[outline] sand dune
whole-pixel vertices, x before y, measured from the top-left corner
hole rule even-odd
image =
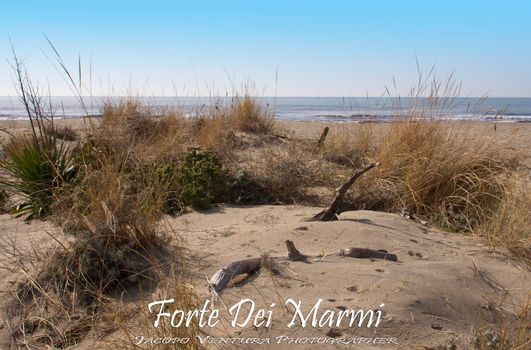
[[[330,332],[330,327],[316,328],[286,327],[292,317],[292,313],[276,309],[272,326],[266,329],[249,327],[232,332],[232,336],[259,337],[274,337],[282,335],[293,337],[323,337],[327,335],[341,338],[364,337],[395,337],[399,345],[381,346],[390,348],[444,345],[454,338],[458,344],[470,344],[475,329],[496,321],[505,312],[510,312],[526,301],[531,275],[527,269],[504,255],[490,252],[474,239],[441,232],[415,223],[394,214],[365,211],[347,212],[337,222],[305,222],[305,218],[318,211],[318,208],[290,206],[235,207],[223,206],[204,213],[194,213],[171,220],[172,226],[182,228],[181,233],[197,264],[195,271],[196,285],[207,296],[206,279],[222,266],[230,262],[267,253],[273,256],[285,255],[284,239],[293,240],[301,252],[314,256],[321,252],[330,253],[340,248],[361,247],[386,250],[398,255],[398,262],[342,257],[326,257],[321,261],[283,263],[281,277],[266,271],[226,290],[222,295],[223,304],[230,305],[243,298],[250,298],[265,307],[272,303],[283,305],[286,299],[300,300],[308,312],[318,299],[323,299],[321,310],[362,309],[377,309],[383,302],[383,320],[378,328],[339,327]],[[302,346],[284,343],[283,348],[298,348]],[[220,333],[231,332],[228,327]]]

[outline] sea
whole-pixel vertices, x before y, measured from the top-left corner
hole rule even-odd
[[[477,98],[470,97],[429,99],[417,97],[413,98],[385,97],[256,97],[256,100],[267,108],[280,120],[338,122],[388,122],[403,118],[419,116],[418,111],[425,111],[424,115],[433,118],[452,120],[516,122],[531,122],[531,98],[501,98],[497,97]],[[79,118],[87,115],[96,116],[100,115],[103,104],[110,100],[116,102],[127,99],[127,97],[83,97],[81,102],[78,97],[56,97],[42,99],[46,111],[51,111],[55,118]],[[143,104],[161,112],[177,108],[189,116],[197,115],[203,110],[215,105],[228,105],[236,100],[230,97],[198,97],[194,96],[178,97],[152,97],[134,97]],[[2,96],[0,100],[0,120],[27,119],[26,110],[18,97]]]

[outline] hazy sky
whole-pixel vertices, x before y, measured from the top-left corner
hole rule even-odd
[[[66,95],[70,91],[43,52],[50,52],[43,34],[51,39],[73,71],[77,72],[77,59],[80,54],[84,70],[84,82],[89,85],[90,65],[92,69],[92,92],[97,95],[132,93],[150,95],[203,95],[223,93],[248,79],[255,82],[257,94],[285,96],[379,96],[396,79],[399,93],[404,95],[417,78],[416,56],[425,72],[435,63],[441,78],[455,70],[458,78],[463,84],[463,95],[516,96],[531,97],[531,2],[527,1],[425,1],[271,1],[132,1],[84,1],[0,0],[0,57],[10,59],[10,36],[18,54],[24,59],[33,77],[43,85],[50,86],[53,95]],[[0,64],[0,95],[14,95],[11,67],[3,60]]]

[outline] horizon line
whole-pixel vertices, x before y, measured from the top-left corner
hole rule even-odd
[[[50,97],[53,98],[111,98],[154,98],[152,97],[161,98],[159,97],[168,98],[226,98],[245,97],[247,96],[253,98],[294,98],[342,98],[346,99],[351,98],[361,98],[365,99],[370,98],[401,98],[405,99],[414,98],[422,98],[426,99],[430,97],[420,96],[345,96],[337,95],[333,96],[331,95],[323,96],[301,95],[296,96],[292,95],[275,96],[273,95],[84,95],[80,96],[74,95],[44,95],[41,97],[46,98]],[[485,96],[437,96],[437,98],[445,99],[465,98],[478,99],[501,98],[531,98],[531,96],[492,96],[489,95]],[[20,98],[20,95],[0,95],[0,98],[4,97],[13,98]]]

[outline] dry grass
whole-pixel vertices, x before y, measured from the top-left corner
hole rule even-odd
[[[475,233],[483,237],[491,248],[495,249],[498,247],[506,247],[517,256],[531,264],[531,216],[528,214],[531,213],[531,189],[529,180],[516,175],[508,184],[505,192],[502,197],[495,214],[476,229]]]
[[[360,126],[354,134],[331,135],[320,150],[299,140],[271,141],[276,128],[271,111],[249,96],[234,98],[228,106],[216,105],[189,119],[177,110],[158,115],[152,109],[132,99],[104,105],[101,120],[89,121],[81,146],[67,153],[74,156],[77,169],[75,180],[53,189],[52,220],[60,224],[70,238],[50,236],[57,242],[54,253],[39,259],[31,269],[17,264],[21,257],[13,256],[14,267],[24,272],[24,281],[17,286],[6,310],[15,344],[32,348],[65,347],[81,342],[86,338],[103,339],[114,333],[115,338],[109,339],[117,347],[135,348],[133,336],[140,331],[146,336],[173,337],[193,336],[199,331],[195,325],[191,328],[151,327],[152,319],[143,301],[157,296],[176,295],[178,302],[176,307],[191,308],[197,304],[193,289],[186,284],[184,259],[180,245],[167,237],[170,229],[161,225],[163,209],[175,179],[174,168],[160,169],[168,160],[181,159],[190,147],[217,153],[225,169],[235,173],[244,170],[245,176],[234,176],[231,188],[251,199],[257,196],[274,203],[308,203],[318,200],[312,197],[312,188],[333,188],[356,167],[374,159],[382,163],[379,168],[363,177],[357,186],[358,197],[353,199],[359,206],[397,212],[405,208],[429,219],[431,223],[452,231],[472,231],[484,236],[492,246],[503,245],[529,262],[529,212],[531,204],[526,176],[519,173],[523,155],[501,141],[471,137],[462,125],[443,123],[431,118],[452,102],[452,98],[440,101],[436,95],[440,85],[434,84],[426,105],[413,107],[410,119],[391,124],[384,135],[377,139],[370,124]],[[523,323],[529,321],[529,304],[515,317]],[[137,305],[125,304],[120,297],[130,292]],[[261,140],[251,147],[246,140],[250,135]],[[61,136],[55,128],[48,135],[55,139]],[[520,333],[513,333],[509,336],[523,339]],[[193,342],[186,347],[198,348]]]
[[[497,326],[484,327],[475,331],[475,348],[482,350],[505,350],[528,349],[531,344],[531,302],[529,299],[522,305],[515,305],[515,310],[511,312],[506,312],[496,309],[497,321]]]
[[[234,158],[234,151],[238,149],[240,145],[237,138],[230,119],[225,116],[227,115],[218,110],[214,110],[208,113],[198,116],[196,120],[190,121],[191,125],[189,126],[191,135],[191,146],[199,148],[216,153],[223,158],[228,160]]]
[[[369,158],[374,155],[376,147],[376,136],[372,123],[363,123],[354,129],[350,128],[343,128],[336,133],[330,135],[323,144],[320,150],[325,159],[330,162],[349,167],[359,167]]]
[[[153,118],[137,104],[129,102],[115,107],[106,106],[104,115],[99,123],[92,122],[84,132],[87,136],[82,145],[69,153],[75,158],[77,174],[74,180],[54,189],[51,220],[59,223],[70,238],[49,236],[58,242],[57,249],[49,252],[46,259],[30,270],[16,264],[26,275],[10,297],[5,311],[15,346],[64,348],[91,338],[95,339],[105,337],[114,331],[108,321],[109,315],[124,316],[111,310],[125,293],[138,297],[139,290],[150,294],[161,282],[160,278],[171,271],[175,277],[184,267],[171,262],[179,261],[180,247],[171,241],[159,221],[170,178],[163,176],[153,167],[146,167],[146,153],[159,160],[170,151],[174,154],[181,152],[183,146],[173,147],[175,139],[180,140],[172,131],[179,130],[180,119],[173,116]],[[192,294],[186,293],[179,296],[183,301],[192,298]]]
[[[235,130],[254,133],[267,134],[274,131],[274,117],[271,111],[270,111],[251,97],[246,95],[242,98],[236,97],[228,111],[229,115],[229,118],[233,119],[233,125]]]
[[[494,212],[504,191],[507,180],[518,169],[521,155],[504,144],[487,139],[476,139],[466,136],[462,130],[453,130],[460,125],[451,126],[435,121],[415,121],[411,120],[392,125],[374,157],[383,164],[368,180],[373,182],[370,186],[381,188],[395,198],[388,209],[395,211],[405,207],[419,214],[428,216],[433,223],[450,230],[465,231],[476,227]]]
[[[141,120],[143,135],[136,136],[140,140],[147,140],[145,150],[153,143],[154,160],[158,157],[156,153],[172,140],[179,139],[181,150],[186,147],[196,147],[212,151],[220,155],[224,165],[234,174],[244,170],[245,176],[235,176],[236,190],[244,189],[248,198],[255,198],[250,202],[305,203],[316,203],[322,200],[312,196],[314,188],[335,187],[356,167],[373,160],[382,162],[380,168],[362,178],[352,199],[354,206],[394,212],[407,208],[428,219],[432,224],[451,231],[473,231],[487,238],[492,246],[501,244],[522,255],[529,250],[528,222],[523,214],[525,210],[509,210],[525,206],[515,206],[516,194],[524,191],[515,189],[523,182],[515,182],[524,155],[508,142],[482,137],[473,137],[465,125],[445,122],[427,117],[440,112],[427,112],[418,106],[413,109],[414,118],[390,124],[383,135],[376,135],[372,124],[362,124],[351,131],[346,128],[335,134],[330,134],[320,150],[316,151],[312,145],[294,140],[273,144],[258,144],[256,148],[246,150],[245,138],[238,134],[247,130],[273,130],[242,126],[241,120],[256,120],[251,114],[262,115],[247,96],[237,104],[233,103],[229,108],[217,106],[206,110],[192,121],[173,116],[168,118],[168,123],[157,132],[164,118],[142,117],[141,108],[130,103],[113,110],[108,105],[102,125],[108,130],[130,130],[124,135],[139,134],[131,131]],[[106,119],[113,121],[121,115],[122,125],[106,124]],[[242,164],[242,152],[248,154]],[[262,201],[256,200],[256,196],[262,196]],[[152,137],[160,141],[157,145]]]
[[[359,134],[372,135],[365,128],[354,134],[343,131],[338,135],[329,135],[322,152],[328,161],[351,166],[372,161],[381,161],[381,167],[361,178],[349,197],[354,208],[359,208],[397,212],[406,208],[427,219],[431,224],[452,232],[473,232],[485,238],[491,247],[506,247],[529,262],[531,224],[528,214],[530,206],[529,186],[525,170],[522,166],[526,155],[513,144],[519,140],[501,140],[483,136],[472,136],[466,125],[422,118],[417,118],[393,123],[387,126],[384,133],[375,137],[360,138]]]
[[[72,127],[67,125],[59,126],[53,124],[48,128],[46,128],[46,133],[47,133],[56,138],[65,141],[72,142],[78,140],[79,137],[77,133]]]
[[[304,144],[294,143],[283,147],[267,148],[260,150],[254,154],[252,162],[249,162],[247,170],[253,180],[260,185],[274,202],[286,204],[297,203],[307,203],[312,200],[308,190],[313,187],[324,186],[328,186],[333,174],[334,166],[327,167],[322,158],[315,156]]]
[[[165,271],[161,270],[156,271],[162,275],[157,278],[161,282],[153,292],[149,294],[149,298],[141,297],[137,303],[121,304],[120,308],[129,310],[134,317],[123,318],[118,322],[112,321],[117,327],[118,332],[105,342],[115,348],[126,349],[149,349],[153,347],[149,339],[189,339],[184,343],[179,342],[175,343],[169,342],[159,344],[155,347],[162,349],[203,349],[196,335],[202,333],[196,320],[193,320],[189,327],[174,327],[166,320],[161,322],[158,327],[154,327],[154,317],[149,311],[146,300],[152,301],[159,300],[167,300],[170,296],[175,302],[165,308],[167,312],[172,313],[176,310],[194,310],[199,308],[200,301],[194,289],[183,275],[183,269],[170,268]],[[185,264],[181,261],[173,264],[181,267]],[[139,336],[143,336],[145,344],[141,342]],[[114,318],[118,313],[113,313]]]
[[[186,142],[189,138],[189,131],[186,127],[186,123],[181,112],[175,109],[166,112],[162,115],[155,115],[154,110],[148,106],[144,106],[137,100],[129,98],[118,102],[107,101],[103,107],[102,116],[100,122],[91,122],[89,131],[95,140],[110,147],[126,148],[134,145],[133,154],[150,159],[178,153],[184,150]]]
[[[221,103],[217,103],[212,107],[200,112],[198,116],[191,122],[190,127],[191,140],[193,144],[206,150],[213,151],[227,160],[234,160],[234,152],[244,145],[238,134],[239,133],[248,133],[258,135],[272,135],[275,131],[275,126],[273,113],[265,106],[261,104],[247,94],[242,97],[234,97],[228,106]]]

